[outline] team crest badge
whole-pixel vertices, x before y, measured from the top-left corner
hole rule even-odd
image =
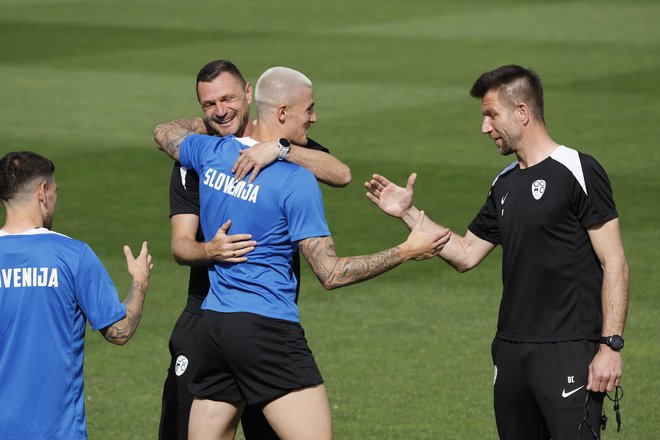
[[[534,181],[531,187],[531,191],[533,196],[535,200],[539,200],[543,195],[546,187],[546,183],[545,180],[540,179],[535,181]]]
[[[181,376],[186,370],[188,366],[188,361],[187,357],[183,355],[179,355],[176,360],[175,367],[175,373],[177,376]]]

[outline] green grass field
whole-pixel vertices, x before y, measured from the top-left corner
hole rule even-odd
[[[470,85],[480,73],[503,64],[516,63],[535,68],[545,81],[547,123],[554,140],[596,156],[608,172],[615,192],[631,274],[629,311],[624,354],[623,430],[618,435],[610,422],[606,438],[655,439],[660,431],[660,360],[658,298],[660,151],[658,140],[660,113],[660,5],[655,1],[439,1],[425,0],[247,1],[243,2],[151,0],[0,0],[0,152],[30,148],[55,160],[60,194],[55,230],[88,242],[105,263],[123,297],[130,284],[120,246],[148,240],[156,265],[142,323],[134,339],[125,347],[113,347],[91,331],[87,338],[85,375],[89,434],[91,439],[152,439],[157,433],[163,379],[168,363],[167,339],[186,299],[187,269],[176,265],[169,253],[168,185],[171,161],[153,148],[153,126],[175,118],[200,115],[194,92],[194,77],[201,66],[214,58],[231,58],[252,82],[267,68],[278,64],[299,69],[313,80],[319,121],[310,134],[352,167],[353,183],[346,189],[323,188],[327,217],[340,255],[364,254],[395,245],[406,239],[405,226],[379,212],[366,199],[361,184],[377,171],[402,184],[410,172],[417,171],[416,204],[438,221],[462,233],[483,202],[493,178],[512,158],[500,158],[491,142],[480,134],[479,102],[467,96]],[[490,354],[500,296],[500,251],[495,252],[475,270],[460,276],[439,260],[409,263],[378,279],[327,294],[305,266],[300,308],[309,341],[327,383],[337,439],[468,439],[497,437],[492,408],[492,365]]]

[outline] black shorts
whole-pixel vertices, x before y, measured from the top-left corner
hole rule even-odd
[[[193,368],[198,360],[196,340],[202,320],[201,299],[189,296],[188,303],[175,324],[169,343],[169,348],[171,360],[163,390],[163,398],[158,438],[162,440],[187,440],[189,415],[193,399],[193,395],[188,391],[188,384],[192,375]],[[267,440],[278,438],[261,411],[261,407],[246,406],[241,421],[246,439]]]
[[[199,348],[199,361],[194,371],[188,390],[195,396],[218,401],[238,402],[245,401],[249,404],[264,404],[295,390],[324,383],[321,375],[305,338],[303,329],[299,323],[265,317],[250,313],[221,313],[207,310],[203,316],[197,343]]]
[[[163,398],[159,431],[159,439],[164,440],[187,439],[189,414],[193,399],[188,390],[188,383],[192,374],[193,366],[197,363],[196,340],[202,316],[201,309],[196,313],[189,311],[188,305],[175,324],[169,343],[169,348],[171,360],[163,390]],[[199,300],[191,296],[187,303]]]
[[[525,343],[506,341],[495,337],[492,346],[492,354],[495,367],[494,390],[494,405],[499,437],[503,439],[548,440],[578,439],[578,429],[585,414],[585,404],[588,367],[598,350],[598,342],[589,340],[538,343]],[[596,432],[600,432],[599,423],[604,393],[589,393],[589,422]],[[585,423],[582,429],[582,439],[591,439],[592,435]]]

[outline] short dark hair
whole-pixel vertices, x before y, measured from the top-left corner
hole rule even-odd
[[[506,65],[484,73],[475,81],[470,91],[471,96],[477,98],[483,98],[490,90],[502,91],[502,96],[509,101],[511,105],[515,105],[520,102],[525,102],[530,108],[533,116],[544,123],[543,87],[540,77],[532,70],[516,65]]]
[[[226,72],[232,75],[241,81],[242,87],[245,87],[247,83],[240,71],[235,64],[228,60],[221,59],[212,61],[206,64],[198,73],[195,86],[197,91],[197,87],[200,82],[210,82],[223,73]]]
[[[38,178],[44,178],[50,181],[55,170],[55,166],[53,162],[43,156],[30,151],[20,151],[18,152],[10,152],[0,159],[0,201],[6,202],[15,197],[17,194],[26,189],[26,185]]]

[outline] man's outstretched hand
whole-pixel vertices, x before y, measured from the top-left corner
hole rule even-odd
[[[405,188],[398,186],[383,176],[376,174],[373,175],[371,181],[365,182],[364,187],[368,190],[366,197],[388,215],[401,219],[406,215],[413,205],[413,187],[417,177],[416,173],[412,173],[409,177]]]

